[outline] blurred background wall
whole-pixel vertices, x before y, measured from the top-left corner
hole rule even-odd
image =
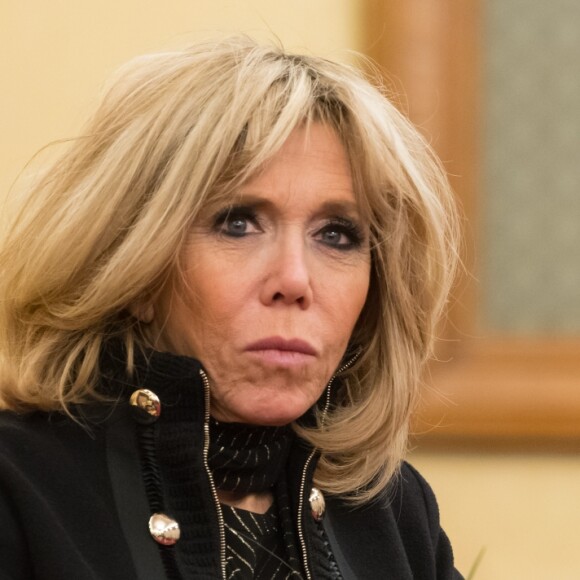
[[[580,493],[580,252],[580,68],[580,4],[572,0],[478,0],[368,1],[365,5],[366,30],[376,40],[369,50],[405,92],[403,107],[439,152],[463,209],[465,242],[462,255],[466,268],[457,285],[439,349],[440,362],[432,365],[425,379],[422,407],[414,423],[415,448],[410,457],[432,483],[440,500],[443,523],[454,543],[458,565],[466,575],[481,554],[481,563],[474,577],[485,580],[580,579]]]
[[[0,44],[2,83],[0,94],[0,195],[4,196],[29,158],[48,141],[73,136],[92,107],[104,79],[118,66],[136,54],[233,32],[244,32],[259,38],[279,38],[287,47],[349,61],[351,49],[371,55],[378,61],[405,109],[442,155],[465,211],[467,274],[458,288],[442,348],[445,370],[432,369],[416,431],[427,434],[415,440],[411,459],[432,483],[440,502],[442,521],[455,547],[457,565],[466,575],[483,549],[483,557],[474,578],[480,580],[580,579],[580,497],[579,426],[580,358],[578,223],[579,84],[580,10],[574,0],[546,3],[539,0],[388,0],[292,0],[176,0],[76,2],[72,0],[24,0],[0,4]]]
[[[348,59],[347,51],[361,48],[357,0],[295,0],[288,2],[261,0],[131,0],[92,2],[24,0],[17,2],[3,0],[0,4],[0,34],[2,85],[0,96],[0,191],[5,191],[31,155],[50,141],[74,135],[95,102],[100,87],[109,74],[130,58],[146,52],[231,33],[243,32],[258,38],[278,38],[289,48],[314,52],[340,59]]]

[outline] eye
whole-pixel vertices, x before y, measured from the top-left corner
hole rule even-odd
[[[361,247],[363,240],[363,235],[359,226],[350,220],[342,218],[334,218],[316,232],[315,237],[322,243],[332,248],[344,251]]]
[[[220,212],[216,217],[214,223],[214,229],[219,233],[229,237],[240,238],[251,234],[261,232],[256,212],[252,208],[246,207],[236,207],[227,208]]]

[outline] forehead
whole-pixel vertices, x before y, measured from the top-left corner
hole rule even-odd
[[[354,203],[355,199],[349,159],[341,140],[333,129],[319,123],[314,123],[310,126],[295,128],[283,145],[263,166],[260,170],[243,184],[238,192],[244,195],[284,194],[291,197],[313,197],[322,201],[333,199],[337,202]]]

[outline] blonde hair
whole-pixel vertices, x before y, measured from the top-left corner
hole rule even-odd
[[[258,170],[278,150],[295,127],[315,120],[327,123],[336,131],[349,154],[356,196],[369,221],[371,234],[372,275],[369,297],[350,341],[362,354],[342,378],[342,387],[323,424],[313,429],[295,426],[300,435],[322,451],[315,478],[321,489],[365,501],[379,494],[396,471],[406,450],[409,417],[415,401],[422,365],[431,353],[435,325],[446,299],[455,266],[456,218],[447,180],[436,157],[418,133],[384,96],[351,67],[318,58],[288,54],[279,48],[259,45],[248,38],[235,38],[137,58],[121,70],[85,130],[30,189],[0,251],[0,341],[3,375],[0,399],[3,407],[16,410],[37,409],[66,411],[71,405],[98,398],[98,359],[104,342],[117,335],[127,346],[129,368],[135,348],[147,342],[129,307],[152,299],[180,268],[179,258],[188,230],[200,209],[231,195],[234,188]]]

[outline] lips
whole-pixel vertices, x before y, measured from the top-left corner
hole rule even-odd
[[[306,341],[299,339],[284,339],[280,337],[269,337],[252,343],[246,347],[246,351],[252,352],[261,351],[276,351],[301,354],[305,355],[316,356],[317,352],[315,348]]]

